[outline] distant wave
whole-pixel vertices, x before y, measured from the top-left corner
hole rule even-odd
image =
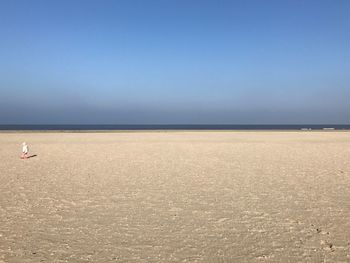
[[[104,131],[123,130],[306,130],[346,130],[350,129],[350,125],[329,125],[331,124],[309,125],[306,124],[302,125],[205,125],[207,124],[199,125],[178,124],[170,125],[143,125],[138,125],[0,125],[0,130],[7,131],[5,130],[14,131],[18,130],[51,131],[57,130],[64,131],[77,131],[100,130]]]

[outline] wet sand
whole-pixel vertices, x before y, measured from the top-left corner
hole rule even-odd
[[[277,262],[350,262],[350,132],[178,132],[64,133],[0,133],[0,262]],[[31,155],[37,155],[27,160],[19,160],[22,141],[28,142]]]

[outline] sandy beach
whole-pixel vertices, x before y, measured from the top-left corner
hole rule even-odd
[[[192,132],[179,131],[155,132],[82,133],[30,132],[0,133],[0,262],[223,262],[350,262],[350,132],[247,132],[212,131]],[[24,141],[28,143],[32,157],[26,160],[20,160],[21,145]]]

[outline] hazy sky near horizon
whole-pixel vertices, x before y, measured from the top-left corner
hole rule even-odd
[[[147,0],[101,0],[30,0],[1,0],[0,5],[0,124],[182,124],[285,124],[350,123],[350,0],[265,0],[226,0]]]

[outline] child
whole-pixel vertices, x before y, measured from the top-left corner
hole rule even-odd
[[[27,145],[24,141],[22,144],[22,152],[21,159],[26,159],[28,158],[28,154],[29,150]]]

